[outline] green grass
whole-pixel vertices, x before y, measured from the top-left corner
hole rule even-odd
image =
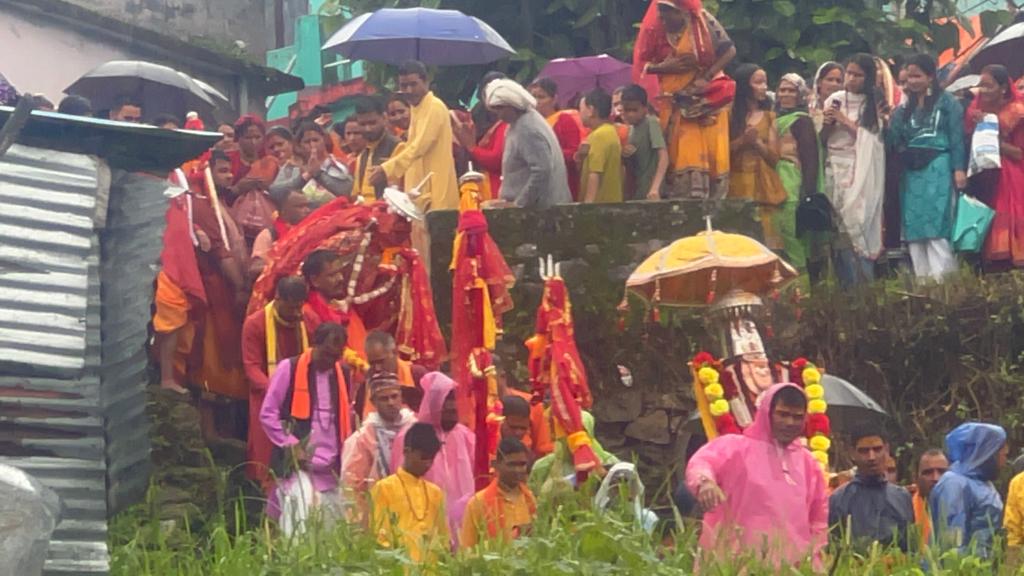
[[[200,532],[160,523],[145,504],[116,517],[111,527],[112,575],[201,575],[205,576],[334,575],[481,574],[519,576],[535,575],[636,575],[651,576],[693,574],[697,527],[692,521],[674,517],[679,531],[665,527],[653,538],[636,526],[625,509],[597,515],[588,505],[590,494],[586,491],[570,495],[563,494],[556,500],[542,500],[532,534],[510,544],[496,545],[471,553],[464,552],[442,558],[432,571],[412,565],[402,551],[380,549],[372,536],[357,526],[341,525],[328,529],[313,523],[306,535],[289,539],[281,536],[266,519],[249,522],[240,500],[229,506],[230,516],[219,510],[206,520]],[[856,576],[908,575],[989,575],[998,572],[993,560],[932,553],[905,555],[878,547],[862,554],[840,545],[826,561],[826,567],[832,574]],[[702,560],[701,574],[715,576],[797,574],[816,574],[811,565],[782,571],[745,556]]]

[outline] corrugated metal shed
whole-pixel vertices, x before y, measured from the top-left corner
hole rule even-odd
[[[18,143],[0,158],[0,461],[22,468],[56,491],[62,498],[65,512],[54,534],[46,567],[47,574],[103,574],[108,573],[107,518],[142,497],[148,484],[150,450],[145,410],[147,359],[145,351],[153,282],[163,229],[167,184],[163,178],[123,171],[143,168],[165,172],[210,146],[218,136],[176,132],[34,112]],[[5,121],[11,109],[0,108],[0,125]]]
[[[92,247],[98,180],[97,160],[86,156],[14,145],[0,161],[0,265],[0,358],[5,363],[19,363],[27,366],[6,368],[19,372],[28,370],[55,373],[72,373],[82,370],[85,362],[87,293],[88,289],[87,258]]]

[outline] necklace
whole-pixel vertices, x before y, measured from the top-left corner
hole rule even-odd
[[[401,474],[397,475],[399,481],[402,486],[409,508],[414,518],[418,522],[423,522],[425,519],[429,511],[429,497],[427,490],[426,483],[422,481],[423,498],[424,496],[425,506],[422,515],[417,514],[412,502],[411,497],[403,479]]]

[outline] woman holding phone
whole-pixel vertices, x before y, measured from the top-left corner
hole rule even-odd
[[[882,131],[887,109],[876,93],[876,65],[871,55],[857,54],[850,59],[845,69],[845,89],[832,94],[825,102],[824,122],[821,136],[827,147],[828,156],[825,165],[825,189],[840,220],[837,224],[839,238],[835,245],[835,266],[839,282],[844,288],[874,280],[874,265],[884,248],[882,238],[883,204],[885,180],[885,148]]]

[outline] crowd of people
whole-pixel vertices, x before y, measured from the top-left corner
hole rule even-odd
[[[517,207],[540,210],[560,204],[739,198],[755,203],[767,245],[819,282],[832,270],[843,287],[871,281],[886,250],[906,247],[916,276],[939,281],[959,266],[952,239],[958,193],[967,192],[989,204],[996,213],[983,253],[986,267],[1024,266],[1024,101],[1004,66],[986,66],[977,87],[954,95],[943,89],[935,59],[921,53],[897,64],[865,53],[821,65],[811,82],[792,72],[774,80],[757,64],[733,62],[738,53],[725,28],[695,0],[656,0],[637,40],[644,78],[657,77],[657,91],[639,83],[576,95],[574,106],[558,109],[559,85],[545,78],[524,86],[496,71],[484,76],[472,111],[449,106],[431,91],[427,66],[413,60],[398,67],[394,94],[363,94],[351,116],[334,124],[329,110],[318,108],[289,125],[269,125],[251,113],[217,127],[223,138],[208,152],[170,176],[185,192],[170,201],[161,270],[155,282],[154,344],[164,392],[197,397],[206,438],[245,438],[249,476],[266,491],[269,513],[288,532],[301,531],[312,511],[369,528],[384,546],[404,546],[418,563],[461,547],[528,534],[537,512],[537,496],[577,480],[571,453],[572,436],[552,425],[541,401],[503,384],[500,413],[489,423],[490,474],[479,478],[473,466],[479,438],[462,423],[456,390],[465,383],[403,356],[392,333],[367,329],[349,308],[337,305],[350,287],[340,254],[316,249],[302,258],[300,274],[278,279],[270,303],[248,311],[253,283],[269,267],[275,246],[316,209],[344,196],[352,204],[374,204],[392,187],[407,192],[421,212],[460,208],[459,182],[476,177],[483,208]],[[794,385],[779,384],[766,393],[750,429],[706,443],[689,461],[679,502],[703,513],[702,551],[711,554],[752,552],[777,563],[820,562],[831,532],[864,547],[878,542],[905,550],[929,546],[990,554],[998,526],[1005,526],[1011,550],[1024,546],[1024,475],[1013,480],[1006,507],[991,483],[1007,460],[1006,432],[990,424],[965,424],[948,433],[945,449],[922,454],[913,495],[887,477],[888,441],[877,429],[852,435],[854,473],[845,485],[832,485],[800,441],[807,414],[806,395]],[[643,486],[634,467],[604,450],[593,435],[593,417],[584,412],[581,422],[601,465],[593,474],[604,481],[594,505],[602,509],[623,492],[634,502],[637,525],[651,532],[658,520],[643,505]],[[969,138],[990,113],[998,119],[1001,167],[967,178]],[[144,103],[125,96],[103,114],[111,120],[193,130],[205,127],[198,117],[147,116]],[[429,262],[429,234],[419,220],[412,222],[411,245]],[[69,95],[57,111],[78,115],[93,114],[88,100]],[[0,95],[17,97],[0,82]]]

